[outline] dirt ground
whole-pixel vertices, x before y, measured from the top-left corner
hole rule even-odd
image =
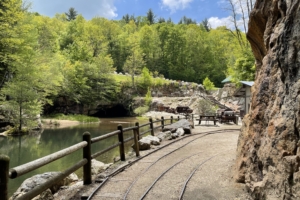
[[[60,120],[48,119],[44,119],[42,120],[43,128],[48,128],[46,129],[53,128],[63,128],[75,126],[80,124],[81,123],[77,121],[65,120]]]

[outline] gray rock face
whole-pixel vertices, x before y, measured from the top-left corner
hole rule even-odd
[[[299,141],[300,125],[300,52],[300,0],[275,0],[271,1],[257,0],[254,9],[250,15],[249,28],[247,36],[250,43],[256,59],[257,68],[255,84],[252,88],[252,100],[250,113],[244,118],[242,130],[239,139],[237,151],[236,167],[237,171],[235,177],[237,181],[246,183],[254,199],[300,199],[300,174],[299,170],[300,164],[300,145]]]
[[[18,189],[13,195],[10,199],[11,200],[17,199],[37,186],[42,184],[51,178],[59,174],[61,172],[48,172],[43,174],[39,174],[25,180]],[[57,183],[52,187],[41,194],[34,198],[35,200],[42,199],[53,199],[53,194],[59,190],[61,186],[69,185],[73,182],[78,181],[78,178],[76,174],[72,174],[66,178],[62,181],[58,183]]]

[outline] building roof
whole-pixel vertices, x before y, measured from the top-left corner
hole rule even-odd
[[[232,77],[230,76],[228,76],[228,77],[224,79],[221,83],[226,83],[231,82]]]
[[[251,87],[252,85],[253,87],[254,82],[252,81],[239,81],[243,84]]]
[[[255,83],[252,81],[240,81],[243,85],[234,92],[233,96],[236,97],[244,97],[246,93],[246,88],[247,86],[250,87]]]

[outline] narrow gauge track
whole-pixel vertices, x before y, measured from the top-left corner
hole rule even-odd
[[[192,138],[184,144],[180,144],[180,146],[159,157],[156,161],[152,162],[149,166],[145,168],[137,174],[135,172],[135,178],[132,180],[123,179],[125,180],[116,180],[119,181],[130,182],[130,184],[127,188],[125,192],[123,192],[123,196],[114,195],[107,198],[110,199],[132,199],[128,198],[129,192],[132,190],[133,186],[137,185],[137,182],[141,179],[142,175],[149,171],[155,165],[162,160],[187,146],[188,145],[208,135],[221,133],[228,132],[239,131],[239,129],[224,129],[222,130],[218,130],[199,133],[194,134],[183,137],[167,144],[144,156],[139,158],[136,160],[118,169],[106,177],[103,181],[89,197],[88,199],[92,199],[99,190],[108,183],[108,181],[113,179],[117,175],[131,166],[145,158],[162,149],[168,147],[172,144],[180,142],[189,138]],[[155,177],[159,177],[155,181],[148,185],[149,187],[139,199],[145,199],[150,190],[151,191],[158,181],[169,171],[177,166],[181,165],[185,161],[192,160],[197,157],[204,152],[198,152],[198,153],[191,155],[186,156],[170,166],[170,167],[162,172]],[[188,178],[180,182],[183,182],[181,191],[178,195],[178,199],[182,199],[186,188],[188,183],[197,170],[205,163],[217,156],[218,156],[224,152],[211,155],[207,158],[203,159],[196,163],[201,163],[196,166],[192,167],[192,171],[188,173]],[[102,200],[106,198],[101,197]],[[136,197],[133,199],[138,199]]]

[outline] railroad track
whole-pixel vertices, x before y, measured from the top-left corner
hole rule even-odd
[[[225,155],[229,151],[234,150],[235,146],[228,146],[220,144],[223,148],[204,149],[198,144],[209,145],[205,139],[208,136],[220,133],[240,131],[238,129],[227,129],[194,134],[182,138],[166,145],[146,155],[115,171],[106,177],[103,181],[89,197],[88,199],[124,199],[122,200],[131,199],[192,199],[194,195],[193,191],[185,192],[188,187],[192,188],[199,183],[199,176],[196,174],[201,174],[201,167],[209,162],[213,164]],[[203,174],[201,176],[205,177],[207,175]]]

